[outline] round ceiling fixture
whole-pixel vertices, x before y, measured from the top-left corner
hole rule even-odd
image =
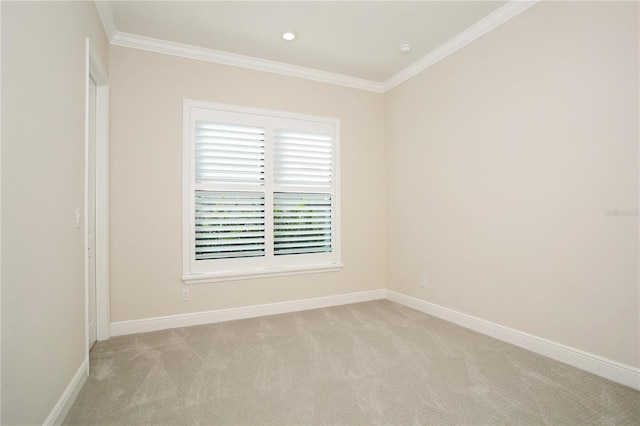
[[[292,41],[296,39],[298,34],[292,31],[290,31],[282,34],[282,38],[287,41]]]
[[[411,51],[412,47],[412,45],[410,44],[402,44],[399,49],[402,54],[407,54]]]

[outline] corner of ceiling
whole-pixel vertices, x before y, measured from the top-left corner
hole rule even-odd
[[[504,23],[524,11],[538,2],[540,0],[511,0],[504,5],[456,36],[388,79],[383,84],[383,93],[388,91],[406,81],[448,56]]]
[[[524,11],[540,0],[511,0],[501,7],[472,26],[383,82],[372,81],[344,75],[257,58],[141,36],[117,31],[110,2],[106,0],[94,0],[104,29],[111,44],[120,46],[217,63],[279,74],[380,93],[384,93],[403,83],[426,69]]]
[[[103,26],[106,35],[109,42],[112,42],[114,38],[118,31],[114,20],[111,4],[109,0],[94,0],[95,6]]]

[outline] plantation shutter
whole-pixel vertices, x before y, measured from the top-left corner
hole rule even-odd
[[[339,195],[339,123],[337,119],[185,100],[184,128],[183,257],[185,283],[221,281],[231,277],[250,277],[338,270],[343,266],[340,262]]]
[[[249,186],[263,185],[265,178],[265,129],[261,127],[211,122],[199,120],[195,122],[194,135],[194,177],[196,190],[194,202],[195,248],[195,260],[205,260],[265,256],[265,192],[256,192],[232,191]],[[214,188],[225,188],[225,191],[211,190]]]
[[[274,182],[281,191],[290,187],[294,192],[275,192],[274,197],[274,255],[283,255],[332,252],[332,202],[331,198],[332,176],[332,136],[305,132],[274,129]],[[299,188],[314,192],[306,193],[298,192]]]

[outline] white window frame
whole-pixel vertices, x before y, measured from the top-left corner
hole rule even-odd
[[[339,271],[344,266],[341,262],[340,211],[340,123],[338,119],[278,111],[190,100],[184,100],[183,107],[183,268],[182,280],[186,284],[195,284],[267,277]],[[266,123],[267,127],[266,163],[270,164],[272,160],[272,152],[271,129],[283,123],[302,123],[307,128],[332,129],[333,145],[331,198],[332,202],[332,249],[331,253],[315,254],[299,254],[280,256],[273,256],[273,223],[269,215],[273,211],[272,198],[267,197],[265,205],[267,243],[265,256],[257,258],[223,259],[204,261],[195,261],[195,207],[194,203],[196,186],[194,176],[195,159],[193,131],[197,117],[201,117],[209,111],[218,116],[244,114],[256,123]],[[280,188],[274,184],[268,173],[262,190],[266,194],[279,192]],[[287,191],[295,193],[295,187]]]

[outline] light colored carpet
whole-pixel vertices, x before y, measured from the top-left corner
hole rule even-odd
[[[640,392],[388,301],[377,301],[250,319],[118,337],[96,344],[91,354],[91,374],[65,420],[65,424],[194,424],[225,425],[248,424],[331,425],[418,424],[546,424],[569,425],[606,424],[640,424]]]

